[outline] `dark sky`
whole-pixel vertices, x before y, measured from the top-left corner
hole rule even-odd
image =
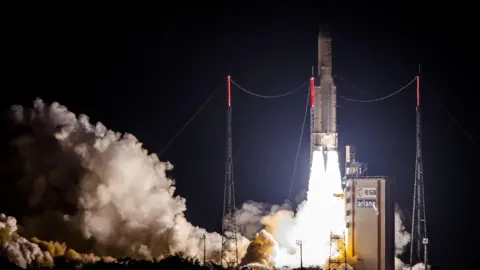
[[[470,16],[456,15],[454,7],[428,7],[405,3],[382,7],[338,7],[315,5],[277,6],[271,1],[257,1],[263,4],[249,5],[220,4],[204,6],[184,4],[176,6],[45,6],[41,4],[12,8],[11,12],[15,17],[4,34],[5,77],[2,110],[14,103],[29,105],[37,95],[48,102],[57,101],[76,113],[84,113],[112,129],[135,134],[148,150],[158,153],[215,89],[220,85],[221,89],[194,120],[159,158],[173,162],[178,193],[187,198],[187,217],[193,223],[211,230],[219,230],[222,207],[225,149],[225,76],[231,74],[234,81],[251,91],[267,95],[279,94],[292,90],[309,79],[312,65],[316,63],[317,33],[320,24],[331,24],[333,39],[333,67],[339,95],[360,99],[381,97],[400,88],[416,75],[418,62],[422,64],[422,86],[425,183],[431,262],[445,269],[461,269],[478,255],[474,232],[478,183],[474,165],[478,167],[480,147],[472,142],[442,108],[440,101],[473,139],[480,142],[479,110],[476,102],[472,60],[474,41],[469,40]],[[283,203],[287,197],[304,110],[305,91],[277,100],[259,99],[233,88],[233,136],[237,205],[250,199],[274,204]],[[415,93],[413,85],[395,97],[377,103],[355,103],[339,100],[338,118],[340,145],[351,144],[357,146],[358,159],[369,164],[369,175],[386,175],[395,180],[395,198],[410,221],[415,155]],[[300,195],[306,188],[308,177],[308,136],[305,132],[293,192]]]

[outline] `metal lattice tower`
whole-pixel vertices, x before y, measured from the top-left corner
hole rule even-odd
[[[416,77],[417,83],[417,93],[416,116],[416,153],[415,176],[413,203],[411,235],[412,236],[410,248],[410,265],[412,268],[414,261],[414,257],[418,262],[422,262],[428,269],[428,263],[427,248],[428,244],[427,229],[427,222],[425,212],[424,187],[423,174],[423,166],[421,142],[421,122],[420,99],[420,83],[419,76]]]
[[[238,264],[237,228],[235,217],[235,190],[233,172],[232,134],[232,119],[231,96],[231,77],[227,76],[227,83],[228,93],[227,100],[228,104],[227,111],[227,140],[226,163],[223,209],[222,226],[222,237],[221,260],[221,265],[231,268]]]
[[[347,252],[346,245],[346,237],[344,232],[342,235],[332,233],[331,231],[330,238],[330,253],[328,261],[328,270],[337,270],[342,264],[344,265],[344,269],[347,269],[347,255],[346,250]],[[340,253],[342,257],[343,255],[343,260],[339,259]]]

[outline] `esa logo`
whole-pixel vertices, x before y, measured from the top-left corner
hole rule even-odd
[[[357,193],[357,197],[362,198],[375,198],[377,195],[376,188],[358,188]]]

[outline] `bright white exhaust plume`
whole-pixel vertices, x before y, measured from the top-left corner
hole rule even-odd
[[[42,239],[66,241],[69,246],[80,252],[92,251],[99,255],[109,255],[117,257],[156,258],[179,252],[203,260],[203,237],[206,233],[207,249],[207,260],[220,260],[221,236],[216,233],[210,233],[189,223],[184,216],[186,205],[185,199],[175,194],[174,181],[167,176],[167,172],[174,167],[168,162],[161,162],[155,154],[148,154],[139,141],[131,134],[122,134],[109,130],[100,123],[92,125],[86,115],[77,116],[58,103],[48,105],[38,98],[33,109],[25,109],[21,106],[13,106],[11,112],[14,122],[12,128],[18,131],[10,142],[13,164],[8,164],[9,174],[2,176],[4,182],[8,179],[9,193],[16,195],[10,203],[18,203],[17,208],[8,211],[18,217],[24,216],[23,222],[27,236],[36,236]],[[249,241],[244,237],[239,235],[239,255],[243,256]]]
[[[302,241],[303,249],[303,262],[304,266],[320,266],[324,267],[326,262],[330,256],[330,241],[331,233],[338,235],[343,235],[345,228],[344,212],[345,212],[343,199],[333,195],[336,194],[341,194],[341,179],[337,152],[331,150],[327,154],[327,162],[326,169],[322,151],[314,151],[313,153],[307,197],[307,199],[303,204],[299,206],[294,225],[288,233],[287,231],[286,240],[289,246],[280,246],[280,251],[274,257],[276,266],[287,266],[298,267],[300,263],[299,248],[296,241]],[[343,254],[331,254],[335,256],[340,256]],[[273,235],[276,239],[279,236]]]
[[[253,243],[259,242],[265,246],[269,242],[262,239],[268,238],[269,231],[273,236],[275,241],[270,248],[270,256],[258,256],[258,250],[249,249],[247,253],[255,253],[249,256],[245,259],[262,258],[257,260],[245,260],[245,264],[253,266],[261,265],[267,267],[269,260],[273,261],[272,265],[279,267],[284,266],[299,267],[300,259],[299,248],[296,244],[296,240],[304,240],[303,249],[303,258],[304,266],[324,265],[330,254],[330,232],[342,234],[345,227],[344,220],[344,200],[331,195],[342,193],[340,186],[340,174],[337,152],[331,152],[327,154],[327,165],[325,169],[322,152],[314,152],[309,182],[309,187],[306,200],[298,207],[296,217],[293,212],[272,207],[270,212],[265,211],[267,206],[258,203],[248,202],[243,205],[243,222],[247,222],[248,218],[250,228],[265,226],[268,232],[264,231],[256,237]],[[410,235],[402,224],[400,209],[395,207],[395,239],[396,255],[400,256],[405,252],[405,248],[410,242]],[[403,263],[397,256],[395,262],[395,270],[404,270],[411,269],[409,265]],[[413,269],[418,270],[425,269],[424,264],[416,264]],[[269,250],[264,247],[260,247],[259,250]],[[345,254],[331,254],[340,257]],[[259,219],[262,224],[256,225]],[[341,269],[345,266],[340,265]]]
[[[325,167],[323,151],[314,151],[313,156],[307,195],[307,199],[299,206],[295,218],[291,212],[283,211],[274,212],[261,220],[268,230],[258,234],[252,244],[258,246],[258,249],[249,248],[243,264],[253,263],[252,266],[258,265],[282,267],[282,266],[295,267],[300,267],[300,251],[297,242],[302,240],[303,266],[324,266],[330,256],[330,245],[331,233],[343,236],[345,228],[344,209],[344,199],[333,195],[342,193],[340,172],[337,152],[331,151],[327,153],[327,163]],[[255,254],[261,253],[257,250],[267,251],[269,256],[260,256]],[[275,241],[268,240],[268,232],[272,234]],[[343,254],[331,254],[335,257],[343,257]],[[251,208],[243,206],[246,210]],[[336,246],[331,247],[336,250]],[[260,258],[255,260],[252,258]]]

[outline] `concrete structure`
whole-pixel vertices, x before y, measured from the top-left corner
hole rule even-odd
[[[348,253],[358,257],[359,261],[355,266],[355,270],[389,270],[394,269],[395,243],[394,234],[394,208],[391,184],[384,176],[359,176],[347,179],[345,185],[346,220],[347,232],[346,240]]]

